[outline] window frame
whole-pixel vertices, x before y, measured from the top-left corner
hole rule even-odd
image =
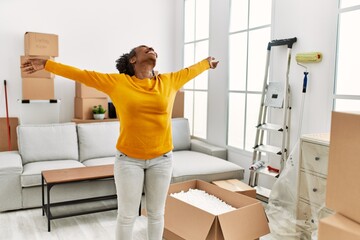
[[[270,41],[272,33],[272,21],[273,5],[273,1],[271,0],[271,17],[270,22],[271,23],[253,27],[250,27],[250,21],[251,15],[250,7],[251,9],[250,0],[248,0],[248,5],[247,14],[248,12],[246,28],[236,31],[230,31],[231,29],[229,27],[228,37],[229,35],[229,42],[230,44],[230,39],[231,35],[237,34],[246,33],[246,59],[245,88],[244,90],[230,90],[230,81],[229,79],[228,92],[228,101],[227,134],[226,143],[228,148],[239,149],[243,151],[249,152],[251,150],[246,146],[248,135],[247,130],[248,108],[248,101],[249,95],[253,96],[262,94],[262,90],[256,91],[252,90],[248,90],[249,72],[249,47],[250,41],[249,43],[250,34],[254,31],[269,28],[270,32],[269,41]],[[238,146],[230,145],[229,140],[229,132],[231,131],[230,126],[230,94],[241,94],[240,98],[243,93],[244,95],[244,122],[242,128],[243,135],[241,141],[243,146]],[[266,53],[266,46],[264,46],[264,53]],[[254,131],[256,131],[255,127],[256,123],[254,123]],[[229,77],[230,75],[230,64],[229,66]],[[257,108],[261,105],[253,106]],[[229,44],[229,51],[231,51]],[[265,69],[265,65],[264,68],[259,69]]]
[[[206,112],[208,112],[208,93],[209,89],[208,84],[209,77],[207,77],[207,83],[206,89],[199,89],[195,87],[195,82],[197,78],[191,79],[192,85],[191,89],[188,84],[184,85],[182,89],[186,98],[187,92],[191,92],[192,96],[192,105],[190,108],[192,112],[190,116],[185,116],[186,112],[184,108],[184,117],[187,117],[189,121],[191,135],[201,139],[207,139],[207,116],[205,117],[206,121],[205,127],[205,131],[204,135],[200,136],[196,135],[197,130],[195,129],[196,125],[195,126],[196,119],[195,121],[196,98],[196,93],[207,93],[206,99],[207,97],[206,106]],[[196,33],[197,21],[196,22],[197,17],[196,12],[197,2],[202,0],[183,0],[184,6],[186,1],[194,1],[195,9],[193,9],[194,13],[194,27],[193,25],[194,34],[193,32],[194,39],[187,42],[185,38],[186,33],[185,26],[186,18],[185,20],[186,15],[185,10],[186,12],[185,6],[184,8],[183,17],[184,27],[183,50],[188,45],[193,44],[193,64],[199,60],[196,59],[197,53],[197,44],[207,41],[208,46],[207,50],[209,54],[210,35],[209,30],[210,32],[210,7],[211,1],[209,1],[209,7],[208,34],[207,38],[202,38],[196,39],[197,35]],[[184,65],[185,59],[185,51],[183,51],[183,67],[189,67]],[[186,99],[183,107],[186,108]],[[208,56],[204,56],[205,59]]]
[[[339,59],[337,57],[335,61],[335,70],[333,86],[332,109],[333,110],[340,111],[344,109],[338,109],[336,108],[337,100],[354,100],[359,102],[360,104],[360,93],[359,95],[349,94],[337,94],[336,91],[336,87],[339,81],[338,76]],[[337,29],[336,50],[335,56],[338,56],[340,50],[340,41],[341,21],[340,23],[341,14],[345,14],[350,12],[357,11],[360,13],[360,4],[349,7],[346,7],[342,8],[341,5],[341,0],[339,0],[338,14],[337,19]],[[359,111],[360,109],[356,110]]]

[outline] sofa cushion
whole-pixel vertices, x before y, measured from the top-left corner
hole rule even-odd
[[[120,128],[120,124],[117,120],[113,122],[85,123],[77,125],[79,144],[79,158],[81,162],[90,159],[115,156],[116,152],[116,145],[119,134]]]
[[[173,151],[188,150],[190,149],[191,143],[191,139],[189,125],[188,119],[184,118],[175,118],[173,119],[172,120],[172,136],[173,144],[174,148]]]
[[[41,161],[28,163],[24,165],[24,169],[22,174],[21,177],[21,183],[22,187],[28,187],[37,186],[41,185],[41,172],[45,170],[49,170],[60,169],[69,168],[84,167],[86,167],[77,160],[53,160],[51,161]]]
[[[96,166],[103,165],[114,164],[115,160],[115,156],[110,156],[112,157],[107,157],[101,158],[91,159],[83,161],[82,164],[86,166]]]
[[[58,160],[64,160],[69,159],[74,160],[78,160],[78,149],[76,127],[75,123],[63,123],[61,124],[47,124],[25,125],[19,125],[17,128],[19,152],[22,158],[23,164],[39,161]]]
[[[215,157],[201,153],[192,151],[177,151],[173,153],[173,172],[172,181],[173,183],[195,179],[203,180],[209,182],[217,180],[230,179],[243,179],[244,175],[244,169],[234,163]]]

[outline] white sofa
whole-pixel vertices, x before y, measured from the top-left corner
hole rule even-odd
[[[19,151],[0,152],[0,212],[11,210],[37,207],[41,207],[41,171],[45,170],[113,164],[115,159],[115,146],[119,132],[119,122],[103,122],[99,123],[76,124],[72,123],[29,125],[20,125],[17,129]],[[191,139],[188,120],[184,118],[177,118],[172,120],[172,126],[174,150],[173,155],[174,165],[172,182],[176,182],[194,179],[200,179],[208,182],[216,180],[235,178],[243,180],[244,169],[237,165],[226,160],[226,149],[217,147],[195,139]],[[114,179],[96,181],[73,183],[55,186],[52,190],[52,202],[57,202],[116,194]]]

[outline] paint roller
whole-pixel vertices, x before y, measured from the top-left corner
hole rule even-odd
[[[322,53],[318,52],[310,52],[306,53],[299,53],[296,55],[296,59],[297,63],[316,63],[321,61],[322,59]]]
[[[304,78],[302,92],[305,93],[306,93],[307,83],[307,75],[309,74],[305,65],[302,64],[307,63],[317,63],[321,61],[322,59],[322,53],[318,52],[309,52],[307,53],[298,53],[296,56],[296,58],[297,64],[305,68],[306,70],[304,73]]]
[[[300,137],[302,125],[303,112],[304,104],[304,98],[306,91],[307,87],[308,77],[309,72],[307,70],[307,66],[306,66],[302,64],[311,63],[317,63],[322,61],[322,53],[320,52],[308,52],[306,53],[298,53],[295,58],[298,65],[299,65],[305,68],[306,70],[304,73],[303,83],[302,90],[303,96],[302,94],[301,110],[299,128],[298,137]]]

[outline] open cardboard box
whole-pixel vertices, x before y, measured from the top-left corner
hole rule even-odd
[[[193,240],[199,240],[242,239],[247,240],[256,239],[270,232],[263,205],[256,199],[221,188],[213,184],[198,180],[189,181],[171,184],[168,193],[165,211],[165,223],[164,238],[167,240],[176,240],[180,239]],[[182,191],[187,191],[190,189],[196,189],[203,190],[208,193],[217,197],[237,209],[232,211],[218,215],[214,215],[180,200],[170,196],[171,193],[176,193]]]

